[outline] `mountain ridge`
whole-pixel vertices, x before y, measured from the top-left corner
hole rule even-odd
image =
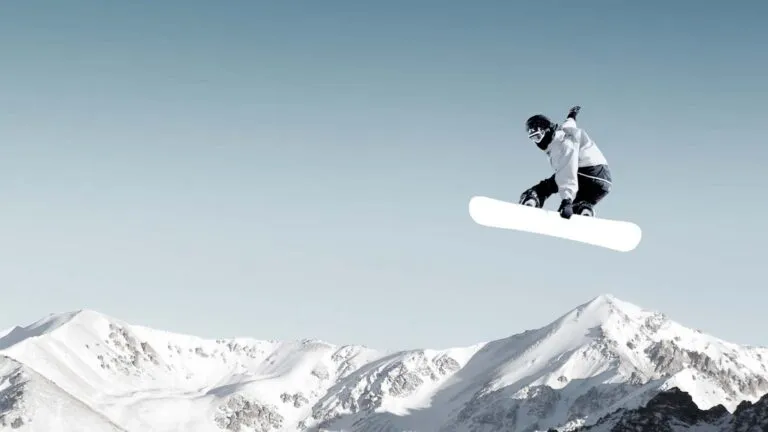
[[[645,309],[608,294],[600,294],[558,316],[547,325],[502,338],[466,346],[436,349],[379,350],[361,345],[341,345],[315,339],[280,341],[242,337],[209,339],[140,326],[88,309],[51,314],[24,327],[16,326],[0,338],[0,353],[39,375],[114,424],[126,430],[246,431],[321,430],[432,430],[449,432],[494,430],[531,431],[553,428],[571,429],[596,422],[619,410],[637,409],[661,392],[674,388],[690,392],[692,400],[704,409],[721,404],[732,413],[743,400],[753,402],[768,391],[768,348],[738,345],[683,326],[661,313]]]
[[[596,424],[576,429],[574,432],[643,432],[647,431],[660,432],[701,432],[705,431],[736,432],[768,432],[768,393],[754,403],[742,401],[731,414],[723,405],[716,405],[705,410],[700,409],[689,394],[675,387],[657,394],[641,407],[629,410],[620,409],[600,419]]]

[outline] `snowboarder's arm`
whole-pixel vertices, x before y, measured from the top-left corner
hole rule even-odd
[[[565,121],[561,127],[561,129],[565,132],[566,136],[570,137],[576,142],[581,142],[581,131],[576,122],[574,117],[568,117]]]
[[[576,120],[576,118],[581,108],[580,106],[572,106],[574,107],[570,108],[567,118],[571,118],[574,120]]]
[[[561,198],[563,200],[568,199],[573,200],[578,190],[578,181],[577,177],[578,163],[578,153],[576,143],[570,139],[564,139],[560,145],[553,150],[553,158],[555,173],[555,180],[557,184]]]

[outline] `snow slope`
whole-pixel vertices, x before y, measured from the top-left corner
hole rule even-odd
[[[12,429],[19,432],[38,431],[123,432],[125,430],[113,423],[45,378],[14,360],[0,356],[0,430]]]
[[[191,336],[174,334],[128,324],[92,311],[80,311],[76,313],[50,317],[25,328],[18,328],[0,341],[6,355],[19,360],[66,391],[129,430],[220,430],[216,423],[227,424],[232,406],[245,412],[257,404],[270,425],[290,427],[306,415],[305,398],[322,396],[329,383],[356,366],[358,361],[367,362],[375,352],[359,347],[337,347],[317,341],[275,342],[242,339],[228,340],[205,340]]]
[[[67,411],[90,422],[110,422],[129,431],[309,431],[332,430],[359,431],[396,430],[443,431],[532,431],[558,427],[566,429],[592,423],[619,409],[641,407],[660,391],[676,387],[691,394],[692,399],[702,410],[721,404],[732,412],[741,401],[755,401],[768,391],[768,349],[740,346],[685,327],[658,314],[603,294],[564,314],[549,325],[503,339],[444,350],[426,349],[387,353],[360,346],[342,346],[314,340],[290,341],[265,341],[249,339],[210,340],[137,326],[88,310],[50,316],[25,327],[15,327],[0,338],[0,353],[9,358],[0,370],[0,381],[7,382],[17,369],[25,372],[27,386],[51,389],[64,395],[61,400],[79,408]],[[26,419],[56,419],[55,409],[41,403]],[[0,417],[10,413],[0,399]]]

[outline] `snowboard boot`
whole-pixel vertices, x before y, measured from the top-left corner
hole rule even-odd
[[[539,208],[541,208],[543,203],[540,199],[536,191],[532,190],[528,190],[521,195],[519,203],[525,206],[529,206]]]
[[[582,201],[577,203],[573,205],[573,210],[574,214],[575,214],[587,217],[595,217],[595,212],[593,207],[591,204]]]

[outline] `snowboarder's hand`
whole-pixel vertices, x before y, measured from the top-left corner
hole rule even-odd
[[[562,199],[560,206],[558,210],[561,216],[562,217],[566,219],[570,219],[573,214],[573,210],[572,201],[571,199],[564,199],[563,201]]]
[[[580,106],[575,106],[571,108],[570,109],[567,118],[572,118],[575,120],[581,108]]]

